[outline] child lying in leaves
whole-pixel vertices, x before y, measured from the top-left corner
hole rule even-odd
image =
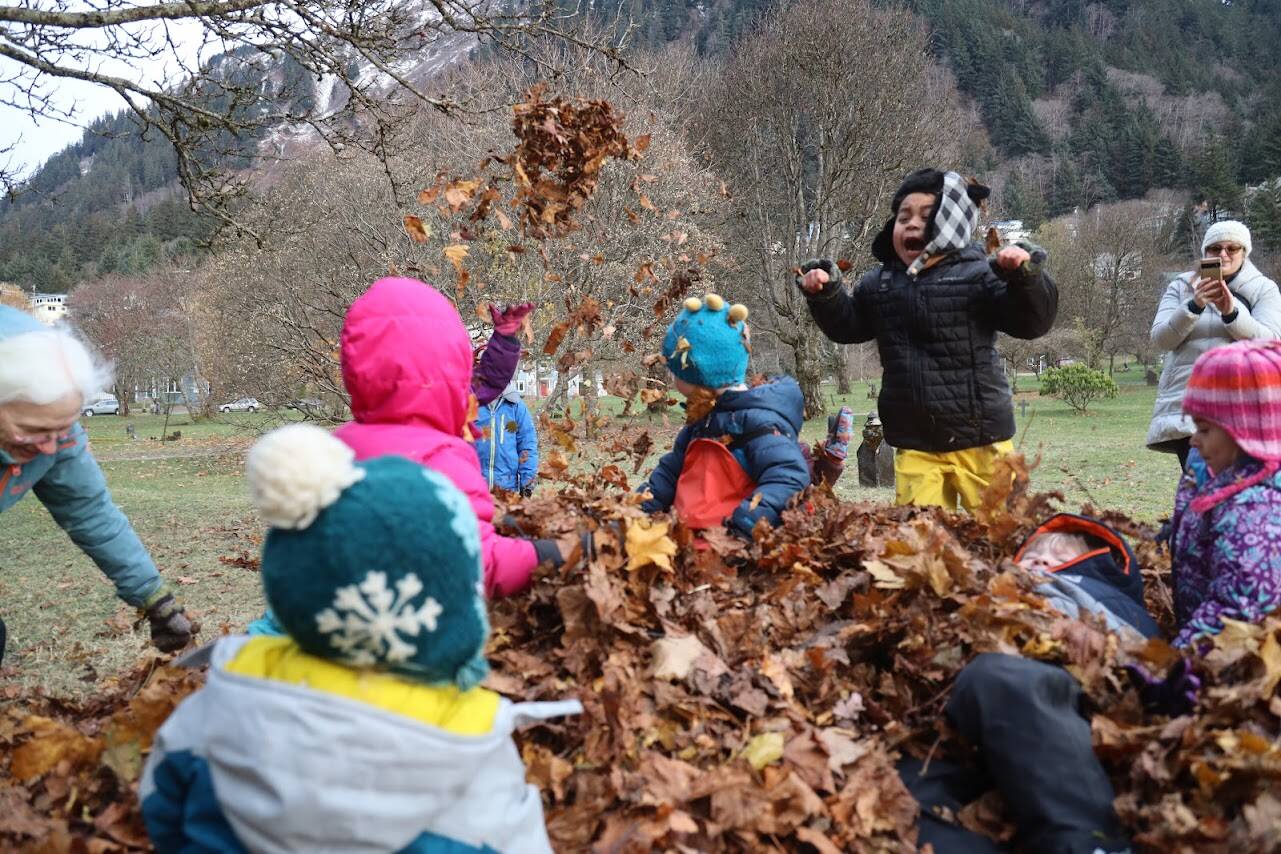
[[[997,788],[1018,831],[1017,841],[1022,850],[1090,854],[1127,851],[1130,844],[1113,808],[1115,791],[1093,751],[1090,725],[1080,712],[1081,686],[1064,668],[1013,655],[989,653],[978,656],[960,672],[945,710],[949,723],[980,751],[981,765],[974,767],[935,758],[927,764],[907,756],[898,767],[905,783],[921,804],[920,841],[941,852],[994,852],[1004,850],[990,840],[940,819],[942,811],[956,812],[992,788]],[[1102,617],[1112,631],[1155,637],[1158,627],[1143,605],[1143,583],[1133,551],[1117,531],[1089,517],[1059,513],[1037,528],[1015,557],[1021,567],[1051,576],[1038,589],[1054,607],[1075,618],[1086,612]]]
[[[1196,363],[1182,406],[1198,425],[1191,444],[1205,465],[1191,464],[1178,490],[1171,543],[1178,647],[1196,649],[1204,639],[1223,630],[1227,621],[1258,622],[1281,605],[1281,343],[1240,342],[1206,352]],[[1017,842],[1025,850],[1074,852],[1121,851],[1130,847],[1113,809],[1114,791],[1092,748],[1089,723],[1080,715],[1081,686],[1063,669],[1015,656],[985,653],[960,672],[945,711],[950,722],[981,752],[983,770],[937,761],[928,766],[909,758],[899,766],[905,782],[924,806],[920,838],[940,851],[1001,851],[989,840],[937,819],[940,807],[955,810],[996,786],[1018,830]],[[1053,517],[1033,534],[1017,557],[1023,568],[1050,573],[1053,579],[1039,588],[1052,605],[1075,617],[1085,609],[1103,617],[1110,628],[1154,636],[1155,624],[1143,608],[1142,582],[1131,552],[1116,532],[1091,520],[1065,515]],[[1155,678],[1137,664],[1127,667],[1145,706],[1153,712],[1179,716],[1195,710],[1200,682],[1187,658],[1175,663],[1164,678]]]

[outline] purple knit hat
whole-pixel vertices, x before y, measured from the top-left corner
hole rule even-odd
[[[1281,341],[1241,341],[1207,351],[1196,360],[1182,403],[1184,413],[1214,422],[1228,433],[1244,453],[1265,463],[1260,472],[1193,500],[1193,509],[1202,512],[1243,489],[1269,478],[1281,468]]]

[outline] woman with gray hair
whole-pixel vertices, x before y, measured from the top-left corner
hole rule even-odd
[[[1281,294],[1276,283],[1259,271],[1249,259],[1252,248],[1251,234],[1245,224],[1232,220],[1216,222],[1208,228],[1202,242],[1202,258],[1219,260],[1221,275],[1217,278],[1204,278],[1198,270],[1186,273],[1170,282],[1159,305],[1150,333],[1152,343],[1167,352],[1146,444],[1150,449],[1177,454],[1182,468],[1186,466],[1194,424],[1181,410],[1186,385],[1198,356],[1208,350],[1240,340],[1264,340],[1281,338]]]
[[[153,645],[166,652],[180,649],[190,641],[194,629],[123,513],[113,503],[102,472],[87,446],[87,435],[77,421],[85,401],[108,385],[110,373],[70,331],[47,328],[20,310],[0,305],[0,513],[6,510],[32,490],[76,545],[94,561],[115,586],[119,598],[143,610],[149,620]],[[0,659],[4,648],[4,626],[0,621]]]

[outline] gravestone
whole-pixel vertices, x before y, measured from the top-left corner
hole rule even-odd
[[[883,427],[876,413],[872,412],[868,417],[862,432],[863,441],[857,452],[858,473],[860,486],[872,487],[881,486],[894,486],[894,450],[884,439]]]

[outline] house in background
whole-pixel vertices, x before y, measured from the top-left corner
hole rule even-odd
[[[990,227],[995,228],[1005,244],[1013,244],[1019,241],[1027,241],[1031,239],[1031,231],[1026,229],[1022,220],[1003,220],[990,223]]]
[[[555,390],[559,381],[559,372],[554,366],[549,369],[538,370],[535,362],[531,360],[522,360],[514,378],[518,393],[523,397],[530,397],[541,399],[550,396]],[[581,374],[576,374],[569,379],[568,397],[581,397],[583,386],[583,378]],[[603,385],[603,373],[597,370],[594,377],[597,397],[603,397],[607,395]]]
[[[38,320],[47,325],[53,325],[67,317],[68,310],[66,304],[67,294],[50,294],[32,293],[29,298],[31,312]]]

